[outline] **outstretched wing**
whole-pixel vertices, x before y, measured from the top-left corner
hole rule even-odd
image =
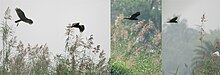
[[[73,23],[71,27],[78,28],[82,27],[80,26],[79,23]]]
[[[84,25],[81,25],[79,29],[80,29],[80,32],[83,32],[85,29]]]
[[[80,28],[80,27],[79,23],[71,23],[73,24],[68,24],[70,25],[66,27],[69,28],[73,28],[71,27],[79,28]]]
[[[175,17],[170,20],[172,21],[176,21],[178,17]]]
[[[176,17],[172,18],[172,19],[167,22],[169,23],[177,23],[177,21],[178,17]]]
[[[131,15],[131,18],[135,18],[140,15],[140,12],[136,12],[135,14]]]
[[[72,23],[72,26],[77,25],[79,25],[79,23]]]
[[[20,19],[26,19],[26,17],[24,13],[20,8],[16,8],[16,10],[15,8],[16,12]]]

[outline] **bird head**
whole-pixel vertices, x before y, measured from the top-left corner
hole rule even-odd
[[[33,21],[30,19],[29,19],[26,21],[30,24],[33,24]]]

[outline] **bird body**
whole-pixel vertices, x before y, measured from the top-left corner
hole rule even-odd
[[[179,23],[177,21],[178,17],[175,17],[171,19],[167,22],[170,23]]]
[[[80,25],[80,23],[71,23],[73,24],[69,24],[71,25],[66,27],[69,28],[74,28],[72,27],[76,28],[79,28],[80,32],[83,32],[85,29],[84,25]]]
[[[21,21],[25,22],[26,23],[33,24],[33,21],[32,20],[27,18],[24,13],[20,8],[17,8],[15,9],[17,14],[20,19],[15,21],[15,23],[17,23]]]
[[[136,13],[127,18],[123,18],[125,19],[134,20],[138,20],[138,18],[137,18],[140,14],[140,12],[136,12]]]

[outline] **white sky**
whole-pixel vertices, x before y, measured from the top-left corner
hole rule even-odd
[[[83,33],[83,37],[88,39],[91,34],[95,35],[94,36],[94,43],[96,44],[100,44],[102,50],[103,48],[106,52],[108,57],[110,56],[110,1],[108,0],[54,0],[5,0],[1,0],[0,3],[0,13],[1,23],[3,18],[5,10],[6,10],[8,6],[9,6],[11,10],[12,20],[10,23],[15,25],[17,25],[13,22],[18,19],[18,17],[15,11],[15,8],[18,7],[22,9],[25,13],[26,17],[27,17],[33,20],[33,24],[31,25],[24,23],[20,23],[18,27],[15,26],[15,31],[16,31],[15,35],[18,36],[17,40],[22,40],[27,47],[27,43],[29,43],[33,46],[36,44],[43,44],[47,43],[51,52],[54,54],[59,54],[64,51],[65,40],[66,38],[65,34],[66,30],[65,29],[66,27],[69,23],[78,22],[85,25],[85,30]],[[79,29],[75,29],[75,34],[79,34]]]
[[[166,20],[176,15],[180,15],[181,18],[179,19],[182,20],[183,18],[187,19],[187,24],[188,22],[189,27],[196,28],[195,24],[196,25],[201,24],[200,19],[201,21],[202,14],[204,13],[206,14],[207,22],[205,24],[205,29],[208,33],[209,30],[213,30],[218,28],[219,27],[220,15],[220,10],[218,9],[220,6],[220,0],[161,0],[163,1],[162,3],[163,13],[162,11],[163,18],[163,22],[168,21]]]

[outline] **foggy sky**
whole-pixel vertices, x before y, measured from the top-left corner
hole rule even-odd
[[[205,24],[205,28],[206,32],[209,32],[209,30],[213,30],[219,28],[220,12],[220,10],[216,8],[220,7],[219,2],[220,4],[220,0],[162,0],[162,10],[163,10],[162,14],[163,18],[163,23],[168,20],[168,19],[173,17],[175,15],[179,15],[181,17],[180,20],[185,19],[187,19],[188,27],[191,27],[197,29],[199,28],[195,25],[197,25],[201,24],[200,19],[201,21],[201,18],[204,13],[206,14],[207,22]]]
[[[195,25],[201,25],[201,18],[204,13],[206,14],[206,17],[207,21],[204,26],[205,32],[209,32],[211,30],[219,29],[220,11],[220,10],[216,8],[220,7],[220,0],[162,0],[162,17],[163,25],[162,23],[163,29],[163,31],[166,31],[166,26],[164,25],[171,25],[173,24],[167,24],[168,19],[171,18],[176,15],[176,16],[180,16],[179,22],[180,21],[184,19],[188,20],[187,21],[187,24],[189,28],[198,29],[196,30],[200,29]],[[195,55],[195,54],[192,49],[191,51],[189,48],[191,48],[193,49],[195,41],[200,41],[198,40],[188,42],[189,44],[187,45],[183,45],[180,41],[178,46],[177,44],[178,47],[177,47],[172,44],[168,44],[163,41],[166,38],[163,38],[162,43],[164,45],[166,45],[166,47],[163,46],[162,49],[162,58],[163,62],[162,64],[163,70],[165,75],[170,75],[171,73],[175,73],[177,69],[178,66],[180,75],[190,75],[190,72],[192,69],[187,68],[183,65],[185,64],[189,65],[190,68],[191,66],[192,60]],[[174,32],[173,33],[173,37],[171,32],[170,34],[172,35],[167,35],[168,36],[171,38],[175,38],[177,36],[174,36],[175,33],[178,33],[178,29]],[[186,35],[186,34],[179,33],[179,34]],[[174,25],[179,25],[179,23],[175,24]],[[184,39],[178,39],[182,41]],[[191,36],[195,36],[197,35],[193,35]],[[162,35],[165,36],[167,36],[166,35]]]

